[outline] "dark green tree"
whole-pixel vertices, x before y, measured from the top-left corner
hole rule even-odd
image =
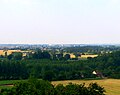
[[[70,58],[70,54],[67,54],[64,56],[65,60],[69,60]]]
[[[15,85],[7,95],[54,95],[54,89],[53,85],[48,82],[49,81],[39,80],[33,78],[31,79],[30,79],[27,81],[16,83]]]
[[[15,60],[21,60],[22,58],[22,53],[20,52],[16,52],[12,53],[13,57],[11,57]]]

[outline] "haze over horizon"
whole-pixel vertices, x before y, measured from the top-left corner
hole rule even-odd
[[[120,42],[120,10],[120,0],[0,0],[0,44],[31,44],[119,44]]]

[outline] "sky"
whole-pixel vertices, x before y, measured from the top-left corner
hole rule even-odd
[[[0,44],[119,44],[120,42],[120,0],[0,0]]]

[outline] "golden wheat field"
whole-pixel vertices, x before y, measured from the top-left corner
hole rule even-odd
[[[5,55],[5,52],[7,52],[7,56],[8,55],[14,52],[21,52],[21,50],[0,50],[0,55]]]
[[[26,53],[31,52],[33,51],[29,50],[23,51],[21,50],[0,50],[0,55],[6,56],[5,55],[6,52],[8,56],[9,55],[15,52],[19,52],[23,53],[23,56],[26,56]]]
[[[97,55],[92,55],[88,54],[90,55],[81,55],[81,58],[85,58],[92,57],[93,58],[99,56]]]
[[[120,80],[118,79],[104,79],[102,80],[72,80],[58,81],[53,81],[52,84],[55,85],[60,84],[67,85],[69,83],[79,84],[84,83],[87,85],[91,83],[92,81],[92,83],[96,82],[100,85],[104,87],[106,91],[106,95],[120,95]]]
[[[82,55],[77,57],[80,58],[85,58],[92,57],[93,58],[98,56],[99,55],[91,54],[86,54],[88,55]],[[70,53],[70,57],[73,58],[75,58],[75,55],[72,53]]]

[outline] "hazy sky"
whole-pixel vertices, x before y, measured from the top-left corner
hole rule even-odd
[[[53,44],[51,43],[57,44],[55,43],[64,44],[62,43],[68,44],[73,43],[73,44],[77,43],[82,44],[89,44],[100,43],[98,44],[107,43],[120,43],[120,0],[0,0],[0,43],[18,43],[41,44],[43,43],[48,44],[46,43]]]

